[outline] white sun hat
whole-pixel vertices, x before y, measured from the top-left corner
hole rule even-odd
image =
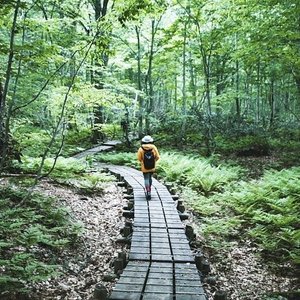
[[[152,143],[153,142],[153,138],[149,135],[147,135],[143,137],[142,140],[143,143]]]

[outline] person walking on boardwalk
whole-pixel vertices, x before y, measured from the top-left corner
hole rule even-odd
[[[147,201],[151,199],[151,194],[152,176],[155,171],[156,163],[156,162],[160,157],[157,147],[153,144],[153,138],[149,135],[147,135],[143,137],[141,142],[141,146],[138,150],[137,157],[141,164],[141,170],[143,174],[145,183],[146,197]]]

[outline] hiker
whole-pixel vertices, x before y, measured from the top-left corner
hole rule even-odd
[[[147,135],[145,136],[144,136],[141,142],[141,146],[138,150],[137,157],[141,164],[141,170],[143,173],[145,184],[146,195],[146,199],[149,200],[151,199],[151,194],[152,176],[155,170],[156,161],[160,158],[159,153],[156,147],[153,143],[153,139],[151,136]]]

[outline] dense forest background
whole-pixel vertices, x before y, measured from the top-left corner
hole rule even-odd
[[[270,143],[276,144],[277,138],[298,140],[300,87],[299,34],[299,3],[295,1],[226,1],[98,1],[1,1],[1,47],[0,51],[1,67],[0,95],[1,153],[1,166],[8,164],[10,158],[36,151],[38,156],[45,151],[51,153],[66,139],[76,133],[77,145],[100,140],[106,134],[118,133],[121,122],[133,134],[140,137],[145,133],[159,134],[166,144],[202,146],[202,152],[209,155],[217,151],[247,150],[251,143],[257,152],[268,154]],[[47,147],[35,147],[42,141],[48,141]]]
[[[300,2],[296,0],[212,0],[84,0],[0,0],[0,172],[4,176],[15,174],[34,174],[35,182],[53,172],[61,181],[71,163],[62,163],[61,169],[55,174],[55,165],[59,165],[59,157],[68,157],[84,149],[109,139],[122,139],[126,147],[125,152],[136,151],[138,140],[145,134],[153,135],[158,146],[165,154],[158,171],[164,180],[176,183],[179,190],[188,185],[192,190],[184,190],[187,199],[195,199],[190,205],[207,221],[205,234],[233,235],[236,230],[250,230],[250,234],[269,254],[273,252],[294,268],[299,266],[299,203],[300,153]],[[43,267],[29,254],[15,257],[12,251],[2,263],[10,267],[32,259],[32,274],[27,270],[20,281],[13,280],[17,269],[13,267],[0,281],[0,285],[22,286],[21,281],[52,274],[52,267],[36,273]],[[15,209],[26,202],[26,192],[0,191],[0,208],[11,206],[11,212],[2,213],[2,227],[10,237],[13,229],[7,227],[12,214],[21,214]],[[240,217],[220,222],[213,228],[208,223],[228,200],[232,201],[229,212],[246,216],[242,222]],[[47,241],[50,235],[43,236],[43,243],[55,248],[67,244],[65,235],[77,235],[80,231],[77,226],[68,228],[70,232],[55,231],[59,236],[57,243]],[[242,177],[247,181],[258,180],[248,185],[244,182],[233,194],[223,190]],[[49,211],[52,203],[39,199],[34,202],[35,209]],[[59,211],[57,229],[66,226],[64,211]],[[12,249],[12,242],[2,241],[0,250]],[[226,163],[234,164],[223,172],[217,165]],[[26,221],[15,222],[15,227],[23,231]],[[134,164],[135,156],[127,153],[125,160]],[[75,163],[73,171],[77,174],[84,170]],[[206,157],[206,163],[194,162],[200,157]],[[246,167],[247,171],[238,171],[236,165]],[[178,169],[168,162],[177,161]],[[28,217],[33,218],[31,205]],[[42,232],[29,233],[36,237]],[[28,244],[28,237],[21,243]]]

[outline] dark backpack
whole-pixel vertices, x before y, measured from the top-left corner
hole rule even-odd
[[[155,166],[155,157],[152,149],[149,150],[145,149],[142,146],[142,148],[144,152],[143,161],[145,169],[150,170],[148,169],[153,169]]]

